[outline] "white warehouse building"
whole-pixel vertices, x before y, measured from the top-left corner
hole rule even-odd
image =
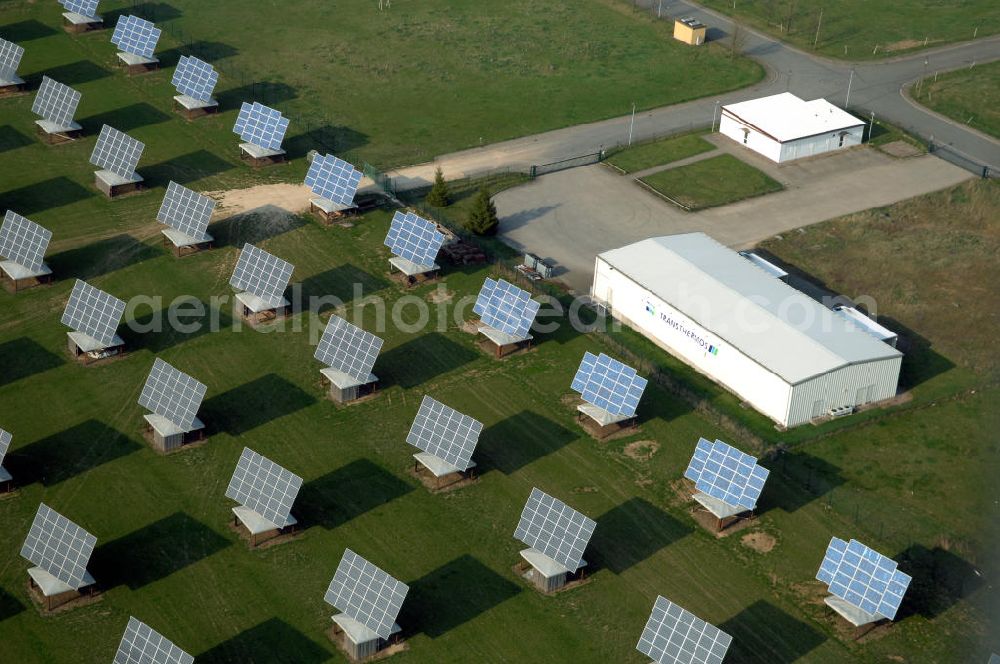
[[[835,106],[824,99],[805,101],[790,93],[786,92],[770,96],[723,106],[718,130],[726,136],[778,163],[821,154],[861,144],[863,140],[864,122]]]
[[[895,397],[903,357],[901,352],[701,232],[647,239],[597,256],[591,297],[606,307],[614,318],[626,323],[681,360],[716,381],[780,425],[790,427],[848,408]]]

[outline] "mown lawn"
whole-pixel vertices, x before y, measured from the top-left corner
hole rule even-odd
[[[961,123],[1000,139],[1000,61],[975,66],[971,69],[964,69],[925,79],[912,87],[909,92],[918,102]]]
[[[714,146],[703,138],[700,134],[689,134],[681,136],[666,138],[639,145],[619,151],[608,157],[606,161],[625,173],[632,173],[656,166],[670,163],[712,150]]]
[[[748,198],[781,190],[781,184],[760,171],[731,155],[725,154],[682,166],[654,173],[640,179],[646,185],[692,211],[731,203]]]

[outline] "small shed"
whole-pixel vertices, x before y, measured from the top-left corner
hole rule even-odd
[[[688,45],[700,45],[704,43],[706,39],[706,25],[694,18],[689,17],[675,19],[673,34],[674,38]]]

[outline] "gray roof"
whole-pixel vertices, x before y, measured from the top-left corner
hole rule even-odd
[[[862,331],[818,302],[767,273],[748,260],[703,233],[689,233],[648,239],[600,254],[601,259],[709,331],[792,385],[848,365],[901,356],[899,351]]]

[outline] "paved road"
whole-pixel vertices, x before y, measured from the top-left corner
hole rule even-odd
[[[949,146],[976,161],[1000,168],[1000,142],[966,127],[955,124],[909,101],[903,94],[904,88],[923,76],[1000,59],[1000,35],[889,60],[854,64],[817,57],[782,43],[769,36],[750,30],[744,48],[747,55],[762,63],[769,75],[756,85],[712,99],[704,99],[640,113],[635,118],[633,140],[639,141],[709,124],[716,112],[716,102],[731,103],[789,90],[804,98],[824,97],[839,105],[845,105],[852,68],[855,72],[850,92],[850,105],[922,135]],[[631,118],[626,116],[595,123],[579,125],[442,156],[432,163],[413,166],[392,173],[401,189],[424,185],[431,181],[435,167],[440,166],[450,179],[506,167],[522,169],[620,145],[627,140]],[[694,15],[711,27],[710,38],[724,39],[733,28],[730,19],[683,0],[667,0],[662,7],[666,15]]]

